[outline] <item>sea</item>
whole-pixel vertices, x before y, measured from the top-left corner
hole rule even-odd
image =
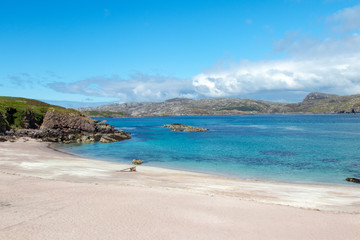
[[[252,180],[316,184],[356,185],[344,180],[349,177],[360,178],[360,115],[242,115],[220,116],[189,116],[167,117],[122,118],[97,119],[106,120],[117,129],[131,133],[131,139],[113,143],[67,144],[60,144],[55,147],[63,151],[78,155],[106,161],[125,163],[131,164],[132,159],[140,159],[144,161],[144,165],[212,174],[227,177]],[[210,129],[205,132],[175,132],[163,127],[163,124],[180,123]]]

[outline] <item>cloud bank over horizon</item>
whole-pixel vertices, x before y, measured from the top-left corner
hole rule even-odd
[[[191,79],[180,79],[157,75],[149,75],[138,72],[132,75],[127,79],[121,79],[118,75],[108,76],[99,76],[71,83],[57,82],[50,83],[48,86],[57,91],[67,93],[82,94],[90,96],[105,97],[117,97],[121,102],[138,101],[160,101],[176,97],[187,98],[197,98],[198,95],[193,88]]]
[[[226,97],[239,96],[262,91],[301,91],[305,92],[320,91],[342,94],[353,94],[360,93],[360,5],[350,8],[348,8],[337,12],[327,18],[326,22],[329,28],[333,31],[330,37],[320,40],[308,37],[301,37],[299,33],[288,33],[285,38],[278,41],[274,44],[274,51],[286,53],[286,57],[282,59],[250,62],[245,60],[226,69],[209,70],[194,77],[193,82],[197,92],[210,97]]]
[[[239,62],[229,62],[229,67],[217,68],[211,68],[188,79],[184,79],[166,76],[138,73],[134,74],[127,79],[123,79],[116,75],[110,76],[98,76],[71,83],[56,81],[47,85],[58,92],[81,94],[88,96],[117,97],[121,102],[136,101],[161,101],[177,97],[191,98],[242,97],[261,95],[268,96],[270,92],[286,95],[300,93],[304,94],[315,91],[342,94],[356,94],[360,92],[360,4],[351,8],[343,9],[327,17],[324,21],[325,30],[329,31],[326,37],[310,37],[306,33],[296,32],[286,33],[284,38],[275,42],[273,52],[285,55],[281,59],[257,61],[243,60]]]

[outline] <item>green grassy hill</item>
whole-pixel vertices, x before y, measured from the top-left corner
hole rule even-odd
[[[23,128],[39,128],[43,120],[46,113],[49,109],[54,109],[55,111],[67,113],[67,112],[71,113],[82,114],[76,110],[72,109],[67,109],[59,106],[53,105],[48,104],[43,102],[31,99],[24,98],[10,97],[0,97],[0,132],[4,132],[5,130]]]

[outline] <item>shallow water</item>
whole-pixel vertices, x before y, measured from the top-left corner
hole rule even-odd
[[[68,152],[84,156],[110,161],[130,163],[132,159],[137,158],[142,159],[146,165],[202,172],[247,179],[268,180],[307,183],[354,184],[345,182],[346,177],[360,177],[360,115],[251,115],[249,116],[203,116],[181,117],[160,117],[113,119],[106,119],[115,127],[132,133],[132,139],[120,142],[112,143],[77,144],[61,145],[57,147]],[[193,133],[173,132],[169,129],[164,129],[162,125],[176,122],[211,129],[206,132]]]

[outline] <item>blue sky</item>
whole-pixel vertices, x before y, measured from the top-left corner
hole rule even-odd
[[[300,101],[308,92],[317,91],[341,94],[360,94],[360,1],[344,0],[327,0],[227,1],[165,0],[129,1],[34,1],[0,0],[0,95],[24,97],[46,100],[92,102],[160,101],[176,97],[203,98],[234,97],[293,102]]]

